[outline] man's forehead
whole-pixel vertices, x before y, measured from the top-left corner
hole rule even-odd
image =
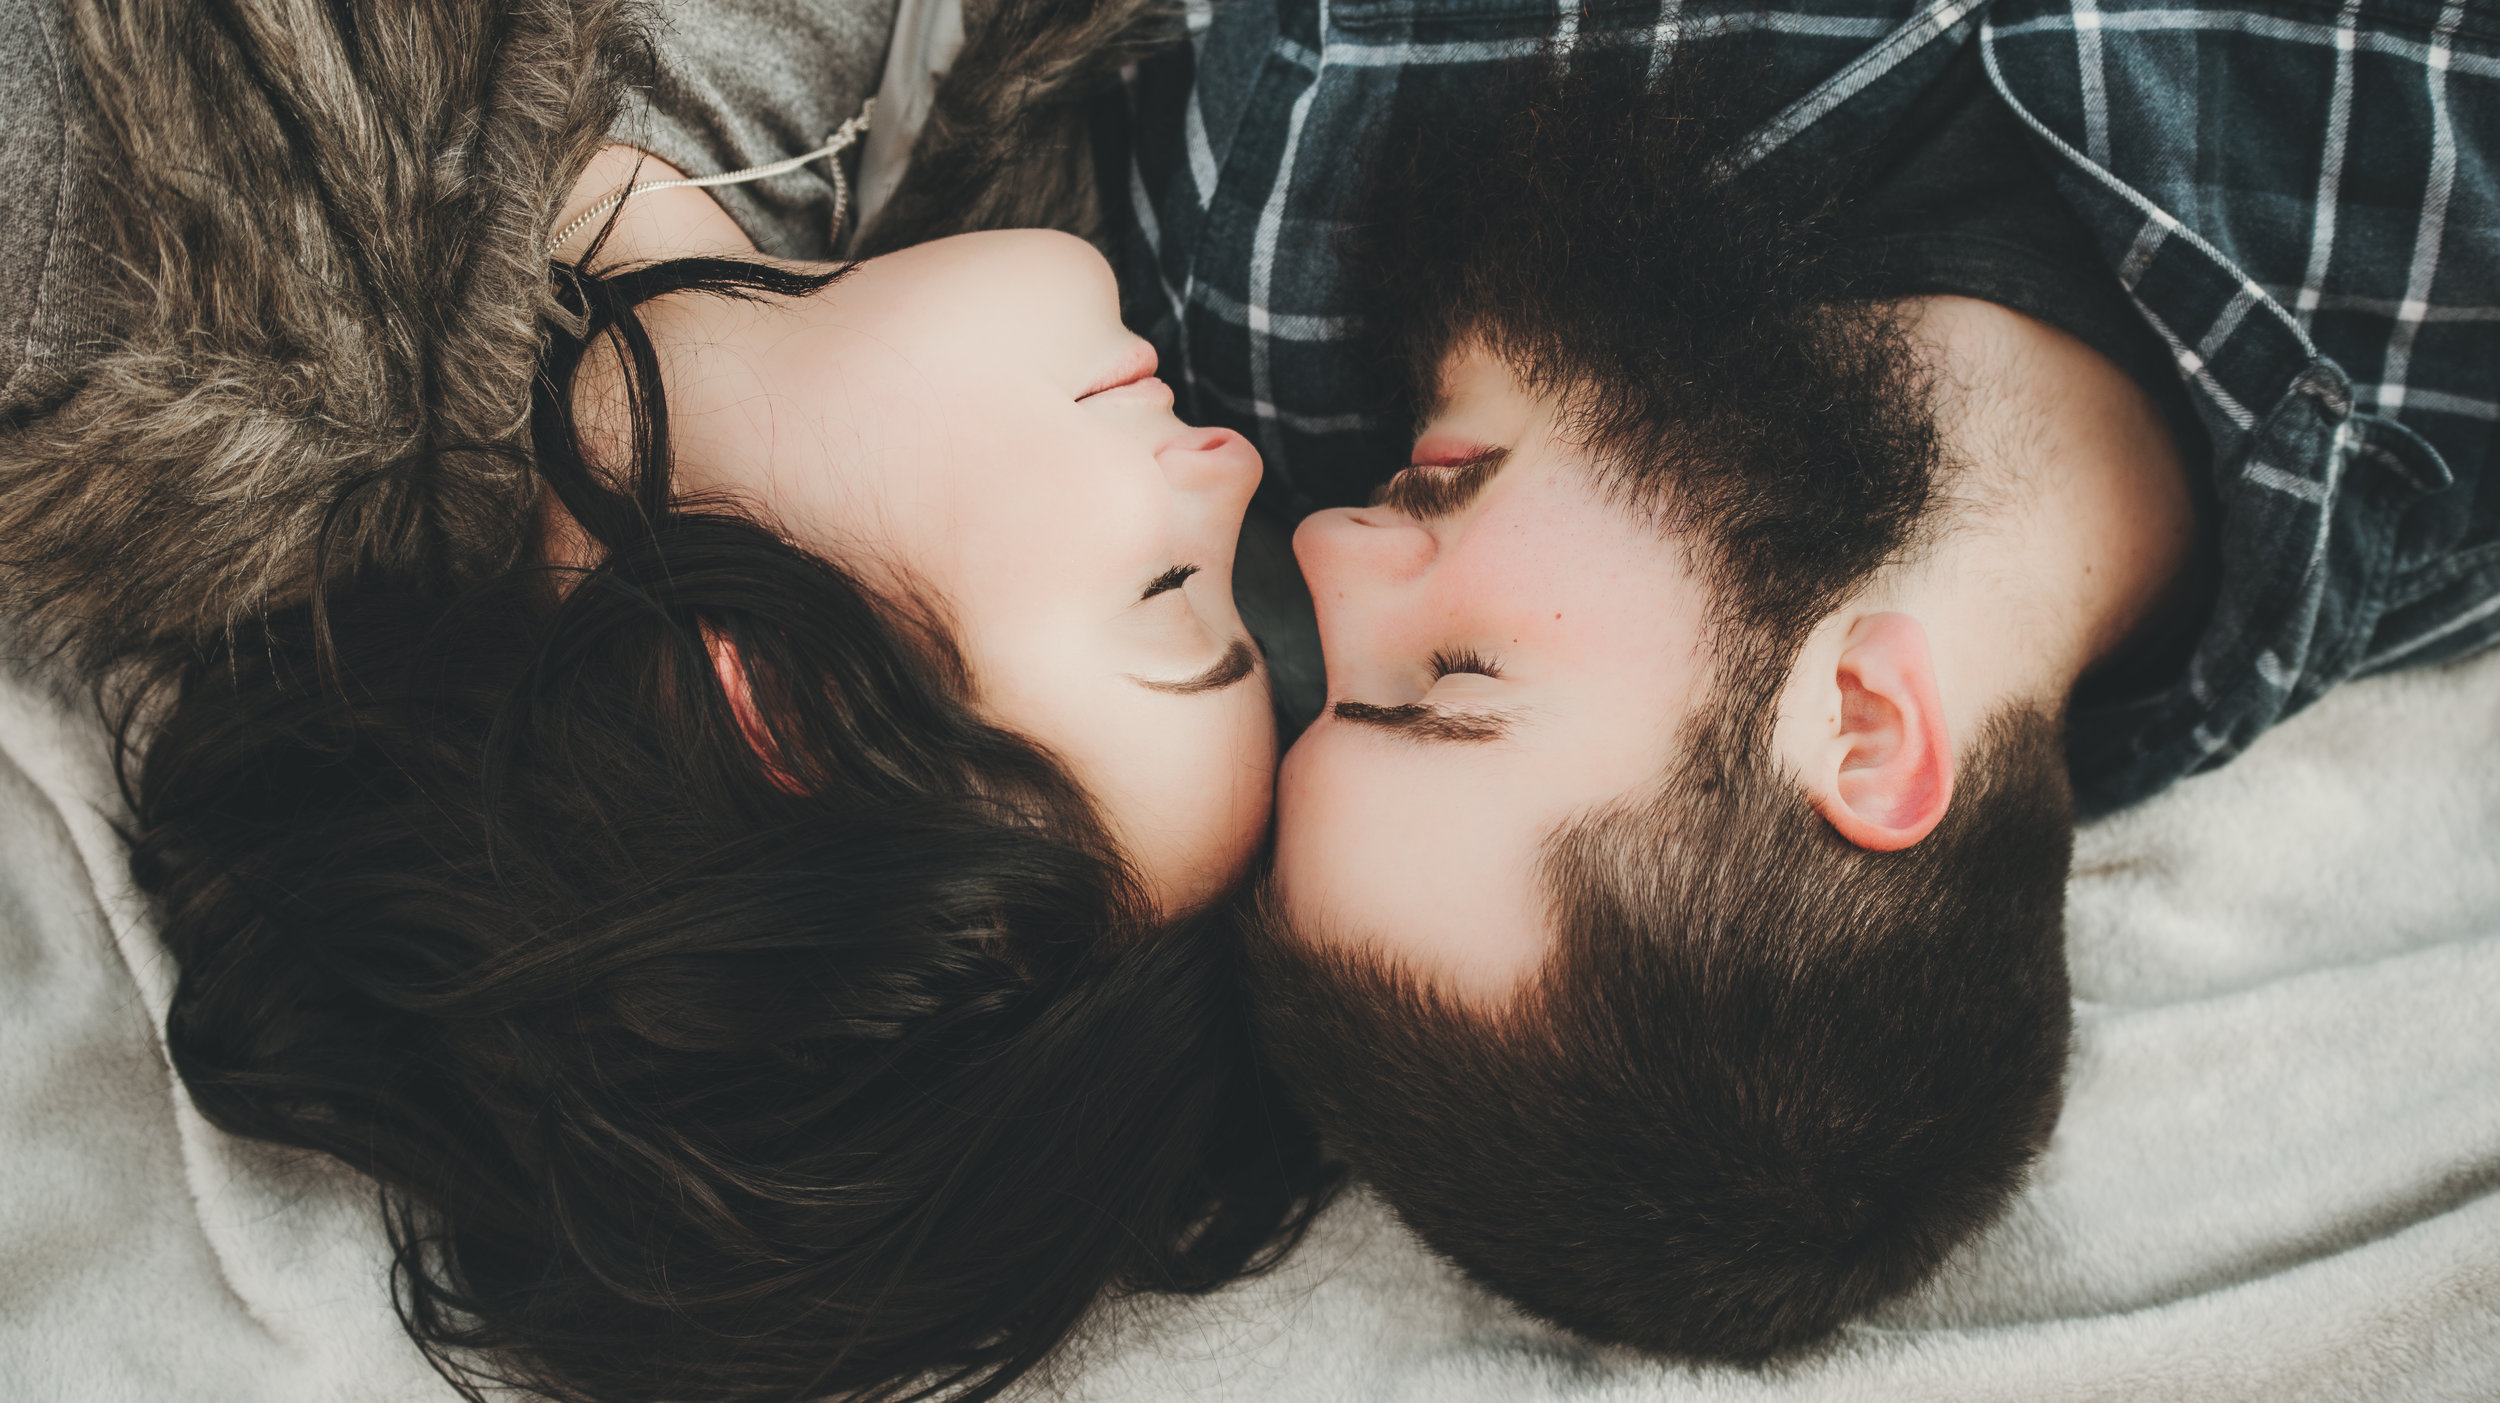
[[[1543,406],[1550,397],[1540,393],[1527,369],[1478,337],[1458,342],[1442,355],[1423,397],[1420,416],[1427,422],[1450,415],[1491,410],[1528,410]]]

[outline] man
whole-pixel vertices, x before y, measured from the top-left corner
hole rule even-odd
[[[2500,636],[2500,508],[2480,486],[2500,411],[2500,149],[2491,144],[2500,31],[2456,4],[2439,10],[1936,4],[1644,13],[1293,3],[1215,18],[1190,56],[1139,80],[1132,291],[1199,412],[1260,436],[1275,508],[1314,515],[1297,536],[1328,658],[1328,708],[1286,761],[1260,1001],[1271,1049],[1326,1130],[1427,1241],[1534,1312],[1601,1338],[1716,1359],[1774,1356],[1915,1283],[2004,1204],[2054,1124],[2068,1019],[2059,920],[2072,807],[2101,812],[2216,764],[2343,677],[2457,656]],[[1489,66],[1560,32],[1583,51],[1517,90]],[[1371,366],[1401,366],[1422,432],[1393,478],[1403,421]],[[1341,151],[1389,123],[1366,199]]]

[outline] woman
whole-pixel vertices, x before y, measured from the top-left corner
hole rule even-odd
[[[667,398],[665,426],[675,493],[769,517],[779,534],[872,573],[889,590],[931,590],[991,718],[1047,743],[1101,805],[1161,912],[1200,910],[1240,877],[1264,828],[1276,754],[1257,653],[1231,600],[1232,552],[1261,463],[1239,433],[1181,425],[1148,344],[1122,326],[1110,267],[1082,240],[1042,229],[959,234],[853,265],[759,264],[755,248],[702,189],[658,189],[629,202],[585,264],[634,271],[592,282],[594,332],[611,320],[648,338]],[[551,369],[583,376],[573,390],[596,461],[614,462],[631,444],[629,399],[618,382],[630,359],[568,350]],[[585,559],[576,513],[552,521],[561,556]],[[615,147],[585,173],[575,203],[604,190]],[[716,648],[730,695],[743,695],[730,650]],[[732,279],[711,295],[669,289],[708,278]],[[632,160],[644,181],[676,175],[655,160]]]
[[[1179,426],[1114,312],[1108,271],[1064,235],[990,233],[915,247],[846,271],[753,260],[727,230],[618,223],[580,269],[548,269],[547,246],[612,120],[636,36],[599,4],[414,5],[398,10],[82,0],[71,8],[105,144],[118,169],[102,352],[75,393],[0,446],[0,585],[16,625],[124,703],[135,867],[182,970],[167,1042],[196,1104],[225,1129],[332,1153],[382,1184],[406,1325],[451,1380],[585,1399],[885,1396],[962,1384],[987,1397],[1038,1363],[1104,1290],[1208,1288],[1257,1263],[1315,1201],[1315,1155],[1256,1080],[1214,918],[1262,831],[1273,733],[1226,585],[1232,536],[1258,465],[1238,439]]]

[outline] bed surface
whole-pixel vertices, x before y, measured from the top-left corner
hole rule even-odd
[[[1108,1310],[1034,1394],[1076,1400],[1609,1400],[2482,1399],[2500,1395],[2500,761],[2500,657],[2349,686],[2269,736],[2235,764],[2079,834],[2069,937],[2080,1015],[2068,1110],[2036,1181],[2007,1218],[1918,1296],[1848,1331],[1828,1353],[1774,1371],[1688,1370],[1589,1347],[1526,1322],[1438,1265],[1368,1198],[1350,1195],[1281,1269],[1204,1300],[1138,1302]],[[10,676],[0,689],[0,1396],[13,1400],[378,1400],[454,1398],[398,1333],[370,1186],[329,1164],[222,1136],[191,1112],[164,1064],[155,1031],[171,979],[122,871],[101,728],[39,684]]]

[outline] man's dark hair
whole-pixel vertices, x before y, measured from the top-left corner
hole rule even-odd
[[[1308,1132],[1257,1073],[1222,916],[1161,922],[1081,787],[1046,750],[982,717],[962,660],[934,607],[864,581],[725,503],[677,496],[657,353],[635,310],[654,296],[800,297],[834,280],[751,262],[694,258],[557,280],[575,323],[549,327],[528,463],[596,549],[590,566],[525,562],[480,581],[429,570],[364,570],[167,665],[123,732],[136,873],[181,970],[165,1033],[175,1068],[202,1114],[228,1132],[330,1154],[379,1181],[405,1328],[468,1397],[506,1386],[569,1401],[989,1398],[1038,1365],[1105,1292],[1208,1289],[1270,1260],[1307,1220],[1327,1177]],[[572,420],[572,382],[585,354],[621,346],[631,459],[591,464]],[[729,641],[750,676],[755,735],[713,665],[714,640]]]
[[[1856,298],[1832,249],[1846,210],[1815,183],[1735,168],[1755,67],[1740,51],[1677,61],[1653,80],[1646,54],[1587,42],[1455,110],[1413,106],[1387,130],[1351,250],[1385,347],[1426,402],[1448,352],[1478,343],[1561,404],[1604,489],[1690,548],[1712,589],[1713,690],[1659,780],[1565,826],[1540,856],[1556,933],[1552,954],[1507,1006],[1466,1006],[1374,956],[1287,930],[1271,900],[1256,948],[1261,1026],[1271,1056],[1328,1137],[1429,1245],[1530,1312],[1593,1337],[1694,1358],[1757,1362],[1826,1337],[1841,1321],[1915,1285],[2006,1204],[2056,1122],[2070,1022],[2061,922],[2073,817],[2054,710],[2009,707],[1967,748],[1952,809],[1927,839],[1900,852],[1866,852],[1838,836],[1770,757],[1779,689],[1808,630],[1879,569],[1916,549],[1943,463],[1925,379],[1887,308]]]

